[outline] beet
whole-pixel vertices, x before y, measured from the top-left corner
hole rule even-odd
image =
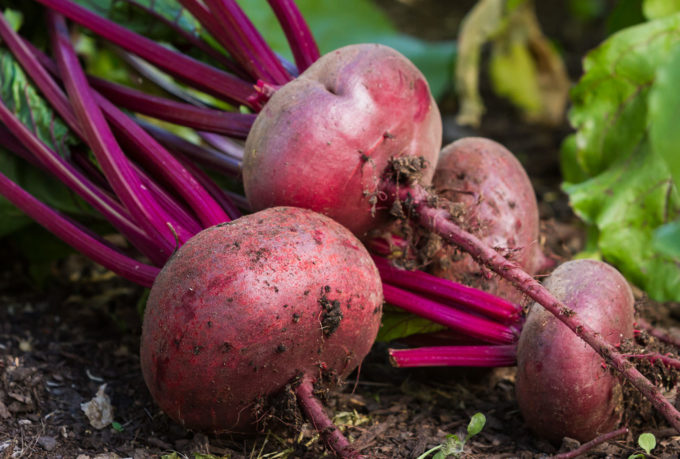
[[[468,136],[446,146],[441,152],[432,183],[438,195],[446,198],[455,204],[456,213],[462,221],[461,225],[489,246],[507,255],[528,273],[532,275],[550,265],[550,261],[542,253],[539,242],[539,212],[533,187],[522,165],[512,153],[502,145],[489,139]],[[480,266],[470,255],[458,253],[456,248],[447,245],[438,255],[432,268],[434,275],[478,288],[518,303],[525,297],[511,283],[497,276],[489,276],[487,269]]]
[[[364,247],[348,230],[325,216],[297,208],[272,208],[203,230],[177,250],[155,280],[146,306],[141,344],[141,363],[145,381],[154,399],[167,415],[188,428],[212,432],[245,432],[254,430],[263,402],[289,384],[294,387],[304,378],[324,387],[335,384],[357,367],[370,349],[378,330],[382,308],[382,286],[376,267]]]
[[[584,442],[614,429],[620,420],[622,412],[622,390],[618,379],[595,351],[549,312],[535,302],[531,308],[518,343],[516,393],[520,409],[527,424],[538,435],[556,443],[566,436]],[[567,262],[559,266],[545,281],[546,288],[580,316],[610,344],[615,345],[633,337],[634,299],[629,285],[620,273],[611,266],[599,261],[586,259]]]
[[[442,126],[439,112],[423,74],[404,56],[388,47],[375,44],[363,44],[344,47],[323,56],[297,78],[276,91],[259,114],[246,140],[243,170],[244,187],[249,202],[256,210],[279,205],[292,205],[311,209],[334,218],[361,237],[376,224],[375,212],[384,172],[391,157],[418,156],[431,166],[423,173],[422,181],[428,184],[432,176],[441,144]]]

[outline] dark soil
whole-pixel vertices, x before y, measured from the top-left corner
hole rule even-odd
[[[144,385],[139,364],[140,308],[146,291],[116,277],[75,254],[50,265],[51,273],[38,289],[30,264],[7,238],[0,243],[0,458],[122,458],[173,457],[286,458],[318,458],[326,453],[309,423],[298,430],[279,425],[253,437],[213,437],[187,431],[171,421],[155,407]],[[414,458],[444,441],[448,434],[463,434],[472,414],[482,412],[488,421],[482,432],[466,444],[462,457],[540,457],[575,448],[575,442],[567,439],[557,447],[533,437],[524,425],[514,397],[514,369],[446,369],[398,370],[389,366],[385,345],[378,343],[361,368],[342,390],[329,394],[326,405],[360,452],[371,458]],[[461,128],[452,121],[455,105],[444,102],[446,141],[468,134],[485,135],[507,145],[527,167],[539,197],[545,246],[560,259],[568,259],[583,246],[583,232],[559,189],[558,150],[568,128],[524,125],[510,106],[486,94],[489,111],[479,132]],[[655,415],[647,405],[632,395],[625,421],[632,432],[591,451],[589,457],[625,457],[640,451],[635,440],[641,432],[653,432],[657,439],[654,457],[679,457],[680,436]],[[454,37],[460,17],[473,1],[462,2],[454,9],[449,1],[421,0],[394,2],[379,0],[404,30],[430,38]],[[579,58],[603,38],[603,24],[596,21],[576,31],[566,18],[560,3],[550,11],[540,11],[544,27],[562,46],[573,79],[580,75]],[[91,400],[103,384],[113,410],[114,423],[98,430],[85,415],[80,405]],[[653,303],[638,294],[640,307],[647,320],[671,329],[680,323],[680,305]]]

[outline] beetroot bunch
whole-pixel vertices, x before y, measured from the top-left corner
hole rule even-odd
[[[676,428],[680,428],[680,415],[617,350],[618,338],[630,336],[629,303],[620,308],[621,324],[600,324],[581,308],[630,299],[623,282],[608,268],[587,266],[616,291],[602,299],[579,290],[585,280],[569,273],[544,287],[532,275],[550,265],[538,248],[538,219],[533,191],[521,166],[504,147],[483,139],[466,139],[441,150],[442,122],[424,76],[400,53],[377,44],[352,45],[320,57],[312,35],[292,0],[268,0],[292,47],[295,63],[285,62],[271,50],[234,0],[178,0],[220,44],[217,48],[177,27],[176,33],[215,62],[209,65],[141,36],[67,0],[35,0],[44,6],[51,37],[52,59],[17,34],[0,17],[0,37],[59,116],[92,153],[63,158],[38,139],[4,104],[0,104],[2,145],[61,180],[100,213],[128,240],[134,251],[123,251],[43,204],[0,174],[0,192],[27,214],[96,261],[135,282],[152,287],[144,322],[141,353],[144,377],[154,398],[169,416],[190,428],[219,432],[252,430],[267,410],[266,399],[287,390],[340,457],[358,456],[315,400],[314,391],[337,384],[359,365],[374,341],[380,321],[383,300],[438,323],[468,340],[470,345],[392,351],[391,356],[396,365],[509,365],[518,359],[521,373],[536,374],[542,336],[533,326],[542,307],[581,351],[589,361],[611,365],[643,392]],[[66,19],[90,29],[110,42],[165,71],[182,83],[241,108],[229,113],[198,101],[180,86],[156,82],[179,97],[160,97],[88,76],[81,67],[72,44]],[[423,258],[434,273],[402,271],[387,259],[397,253],[410,254],[423,234],[443,242]],[[120,109],[194,128],[203,143],[195,144]],[[245,196],[223,190],[212,181],[207,169],[242,178]],[[615,404],[616,378],[603,378],[602,384],[610,402]],[[593,433],[619,418],[608,409]],[[526,325],[519,301],[535,300]],[[574,357],[567,352],[554,362],[571,362]],[[375,252],[372,258],[361,243],[367,243]],[[559,268],[580,275],[581,268]],[[444,277],[485,289],[470,288]],[[521,401],[526,390],[518,387]]]

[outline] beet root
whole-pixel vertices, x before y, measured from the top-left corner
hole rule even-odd
[[[516,393],[519,406],[525,420],[534,433],[556,443],[566,436],[584,442],[615,428],[622,415],[622,393],[618,378],[604,363],[603,359],[589,346],[555,317],[535,302],[531,308],[518,343]],[[607,264],[593,260],[577,260],[561,264],[545,281],[546,288],[580,316],[610,344],[615,345],[633,337],[634,299],[629,285],[620,273]]]
[[[440,115],[425,78],[419,70],[401,54],[385,46],[374,44],[345,46],[323,56],[297,78],[276,91],[259,114],[247,138],[244,155],[243,178],[246,196],[255,210],[280,205],[289,205],[311,209],[334,218],[360,237],[379,222],[374,216],[384,173],[391,157],[418,156],[431,165],[423,172],[422,183],[426,185],[430,182],[441,146],[442,126]]]
[[[438,195],[446,198],[454,204],[455,214],[460,215],[461,225],[489,246],[501,251],[531,275],[549,266],[550,262],[541,251],[539,243],[539,212],[533,187],[523,167],[513,154],[502,145],[489,139],[468,136],[446,146],[441,152],[432,183]],[[511,283],[497,276],[490,276],[487,268],[481,266],[467,254],[459,254],[455,247],[445,246],[435,258],[432,273],[440,277],[481,289],[519,304],[524,296]]]
[[[192,238],[174,254],[159,274],[151,290],[145,313],[141,346],[141,363],[145,381],[154,399],[166,414],[187,428],[218,433],[253,431],[258,417],[263,416],[262,403],[289,384],[293,387],[304,377],[322,385],[336,382],[356,368],[368,352],[378,331],[382,308],[382,289],[378,271],[363,245],[346,229],[325,216],[298,208],[272,208],[206,229]]]

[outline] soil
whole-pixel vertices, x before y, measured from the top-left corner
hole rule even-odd
[[[282,425],[250,437],[214,437],[188,431],[169,420],[153,403],[143,383],[139,364],[140,308],[146,292],[74,254],[50,264],[50,273],[37,287],[31,262],[6,239],[0,242],[0,458],[144,458],[157,457],[302,458],[317,458],[327,455],[309,423],[298,430]],[[341,389],[329,394],[325,404],[357,449],[370,458],[415,458],[445,441],[448,434],[464,436],[467,423],[476,412],[487,416],[484,429],[465,444],[461,458],[543,457],[575,448],[577,442],[567,439],[555,446],[532,436],[524,425],[514,397],[514,368],[488,370],[447,368],[406,370],[390,367],[385,344],[377,344],[358,372]],[[584,245],[583,229],[569,209],[566,198],[559,190],[558,150],[569,126],[546,127],[523,123],[513,109],[490,94],[484,94],[489,110],[479,131],[459,127],[452,121],[456,106],[449,101],[442,103],[447,141],[470,134],[487,136],[503,143],[522,160],[534,182],[542,216],[543,244],[560,259],[568,259]],[[625,422],[631,432],[589,451],[587,457],[623,457],[642,452],[635,441],[641,432],[651,432],[658,438],[653,457],[679,457],[680,435],[665,424],[647,405],[631,395]],[[403,30],[429,38],[453,38],[463,12],[473,3],[426,0],[380,2]],[[578,32],[563,18],[568,17],[558,5],[548,11],[539,10],[544,28],[562,45],[572,79],[579,77],[579,58],[604,37],[604,22],[594,21]],[[678,334],[680,304],[656,304],[637,292],[639,308],[646,319]],[[112,410],[113,423],[97,429],[97,419],[88,419],[81,406],[92,399],[102,387]]]

